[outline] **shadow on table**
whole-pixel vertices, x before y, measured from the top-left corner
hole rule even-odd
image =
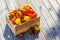
[[[57,13],[59,20],[57,22],[57,27],[55,27],[51,28],[48,32],[47,30],[47,34],[46,37],[47,35],[47,40],[53,40],[57,38],[58,38],[58,40],[60,39],[60,8]]]
[[[23,33],[26,35],[22,38],[21,38],[17,36],[14,35],[8,26],[9,25],[6,25],[5,30],[3,35],[5,39],[6,40],[36,40],[34,39],[38,38],[39,33],[38,35],[32,35],[28,33]]]

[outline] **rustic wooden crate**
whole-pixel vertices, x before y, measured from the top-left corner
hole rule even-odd
[[[6,21],[9,27],[14,34],[15,35],[19,35],[21,33],[28,31],[31,26],[32,28],[34,24],[36,24],[40,25],[40,18],[39,14],[35,11],[37,13],[37,17],[33,19],[30,20],[30,21],[22,23],[21,25],[13,25],[11,21],[9,20],[8,15],[7,13],[6,17]],[[34,8],[32,6],[30,5],[32,8]],[[33,10],[34,10],[35,9],[33,9]]]

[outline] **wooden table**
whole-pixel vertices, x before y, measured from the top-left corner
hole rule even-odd
[[[60,40],[60,0],[0,0],[0,40]],[[26,3],[30,3],[33,7],[40,15],[41,19],[40,18],[41,22],[40,20],[41,24],[40,23],[41,27],[41,30],[39,34],[37,35],[30,35],[29,33],[25,33],[25,37],[23,38],[18,37],[13,35],[13,34],[9,28],[6,24],[5,16],[8,12],[13,10],[25,4]]]

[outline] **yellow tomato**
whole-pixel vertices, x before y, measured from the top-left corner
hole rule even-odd
[[[30,17],[29,16],[25,16],[24,19],[25,21],[29,21],[30,19]]]
[[[24,6],[29,6],[29,4],[25,4]]]
[[[42,28],[39,26],[35,26],[35,30],[40,30]]]
[[[21,19],[19,18],[17,18],[15,22],[17,23],[15,24],[19,24],[17,25],[21,24]]]

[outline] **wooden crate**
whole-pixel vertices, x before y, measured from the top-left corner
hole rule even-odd
[[[30,20],[30,21],[22,23],[21,25],[13,25],[11,21],[9,20],[8,15],[7,13],[6,17],[6,21],[9,27],[14,34],[15,35],[17,36],[18,35],[21,33],[28,31],[31,26],[32,28],[34,24],[36,24],[40,25],[40,17],[38,13],[36,14],[38,14],[36,18]],[[32,7],[32,6],[31,5],[31,7]]]

